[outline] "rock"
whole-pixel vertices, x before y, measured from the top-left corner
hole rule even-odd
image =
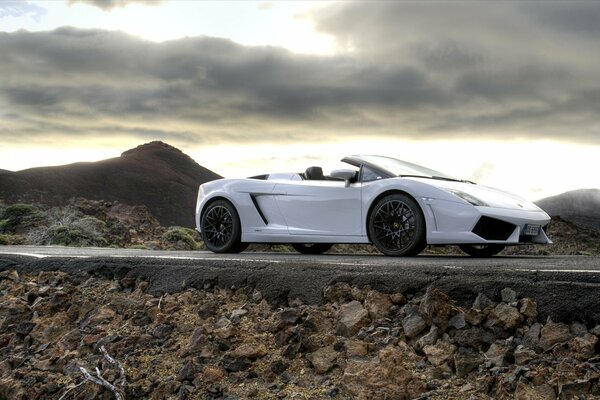
[[[570,325],[570,331],[573,336],[582,336],[588,333],[586,326],[584,324],[577,322],[575,322]]]
[[[230,318],[229,318],[231,322],[235,324],[239,324],[241,320],[241,317],[247,314],[249,312],[245,309],[237,309],[232,311]]]
[[[466,326],[465,315],[464,313],[460,313],[455,315],[450,319],[448,323],[449,327],[459,330],[464,328]]]
[[[471,325],[473,326],[477,326],[481,325],[481,324],[485,318],[485,316],[483,312],[472,308],[468,310],[463,314],[466,322]]]
[[[506,304],[500,303],[491,311],[485,323],[486,328],[490,328],[499,327],[507,331],[511,331],[515,329],[522,321],[523,317],[516,308]]]
[[[425,320],[418,314],[414,314],[408,316],[404,318],[402,322],[402,326],[406,336],[410,338],[414,338],[426,328],[427,324]]]
[[[529,298],[524,298],[520,300],[520,310],[519,308],[520,313],[529,318],[536,318],[538,314],[537,307],[537,303],[536,303],[532,300]]]
[[[368,312],[363,307],[361,303],[357,301],[353,301],[342,305],[339,312],[339,320],[336,329],[336,334],[342,336],[349,337],[354,335],[363,327],[370,323]]]
[[[355,340],[350,340],[345,343],[346,356],[349,357],[364,356],[368,354],[368,346],[366,342]]]
[[[453,358],[457,376],[462,378],[467,376],[471,371],[477,370],[484,360],[480,354],[461,348],[459,352],[455,353]]]
[[[207,319],[216,315],[218,308],[216,304],[212,302],[206,302],[208,303],[203,303],[198,309],[198,314],[201,319]]]
[[[539,323],[534,323],[528,329],[523,336],[523,344],[528,347],[537,348],[539,345],[540,338],[542,325]]]
[[[367,293],[364,304],[368,312],[371,319],[374,320],[383,318],[387,316],[389,312],[392,305],[392,302],[389,295],[385,294],[379,292],[374,290],[371,290]]]
[[[429,286],[419,306],[419,312],[427,321],[432,323],[443,329],[447,328],[451,316],[459,310],[454,306],[452,301],[446,294],[431,286]]]
[[[19,280],[19,275],[17,271],[13,269],[14,270],[9,270],[1,271],[0,274],[0,281],[3,280],[8,280],[15,281],[15,282]]]
[[[600,324],[597,325],[588,332],[597,336],[600,336]]]
[[[549,319],[548,322],[541,328],[540,337],[540,346],[546,351],[550,350],[556,344],[565,342],[569,340],[571,336],[569,326],[563,323],[555,323]]]
[[[486,312],[486,311],[490,310],[496,306],[496,303],[494,302],[485,295],[486,294],[480,293],[476,298],[472,306],[473,309]]]
[[[123,277],[119,282],[121,286],[125,289],[133,288],[135,286],[136,278],[134,277]]]
[[[407,368],[404,362],[402,353],[391,345],[380,351],[377,357],[369,361],[355,360],[348,361],[343,377],[344,390],[353,400],[388,399],[408,399],[415,398],[425,391],[425,386],[421,379]]]
[[[185,357],[191,354],[196,354],[203,358],[209,358],[213,356],[216,351],[215,347],[210,341],[207,336],[205,328],[201,326],[195,329],[188,342],[188,346],[183,349],[180,353],[180,357]]]
[[[291,309],[286,309],[279,312],[273,317],[280,322],[278,324],[278,329],[281,329],[287,326],[292,325],[296,325],[302,322],[302,316],[299,310],[290,308]]]
[[[517,293],[513,290],[512,289],[507,287],[507,288],[502,289],[500,293],[501,295],[502,301],[506,303],[513,303],[517,301]]]
[[[520,365],[527,365],[530,361],[535,359],[538,357],[536,352],[526,347],[520,346],[514,352],[514,354],[515,364]]]
[[[528,384],[525,380],[521,378],[518,382],[516,388],[514,395],[514,400],[556,400],[556,395],[553,388],[547,384],[536,386],[532,386]]]
[[[324,374],[325,373],[335,366],[335,362],[339,354],[332,345],[330,345],[307,355],[307,358],[311,363],[316,372],[320,374]]]
[[[251,367],[252,363],[246,359],[242,358],[231,358],[227,357],[222,360],[223,369],[228,372],[239,372],[244,371]]]
[[[584,395],[589,393],[591,386],[591,382],[586,379],[574,382],[569,382],[559,385],[558,391],[558,395],[561,400],[581,399],[580,395]]]
[[[255,342],[253,341],[249,341],[237,347],[232,351],[228,353],[229,356],[237,358],[241,358],[254,359],[263,357],[268,354],[267,348],[264,344]]]
[[[165,338],[171,334],[173,332],[174,328],[172,325],[168,324],[159,324],[153,329],[151,334],[155,337],[161,339]]]
[[[574,338],[567,343],[569,347],[574,354],[575,358],[582,360],[586,360],[590,358],[595,354],[595,350],[598,340],[597,336],[589,333],[586,333],[582,336]]]
[[[194,363],[190,360],[186,360],[181,367],[178,372],[176,378],[178,382],[188,381],[190,382],[194,380],[195,370]]]
[[[14,332],[19,336],[23,338],[24,337],[28,335],[33,329],[36,325],[35,323],[28,321],[21,321],[23,322],[19,322],[15,328]]]
[[[323,290],[323,296],[326,301],[332,303],[344,303],[353,300],[352,292],[352,288],[347,283],[339,282],[327,287]]]
[[[433,325],[432,325],[428,333],[419,338],[416,344],[416,348],[421,350],[424,346],[431,345],[435,344],[438,339],[438,330],[437,326]]]
[[[506,345],[502,345],[497,343],[493,343],[485,354],[485,358],[491,367],[503,367],[507,365],[506,357],[509,351],[509,349]]]
[[[426,355],[428,360],[432,365],[437,366],[441,365],[451,360],[457,348],[456,346],[448,341],[440,339],[433,345],[424,346],[423,351]]]
[[[495,336],[491,332],[487,331],[480,327],[473,327],[469,329],[460,330],[456,332],[453,338],[454,343],[462,347],[469,347],[477,350],[481,350],[489,345],[495,341]]]
[[[71,295],[63,291],[57,291],[52,295],[50,303],[52,311],[55,312],[62,311],[66,311],[69,307],[71,303]]]
[[[397,292],[398,293],[392,293],[390,296],[390,300],[391,300],[393,304],[400,306],[406,304],[406,300],[405,296],[401,293]]]
[[[281,360],[279,360],[272,362],[269,366],[269,368],[274,374],[279,375],[281,374],[288,369],[289,365]]]

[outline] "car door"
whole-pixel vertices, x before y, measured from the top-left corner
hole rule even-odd
[[[362,209],[361,204],[361,183],[355,183],[346,187],[343,181],[327,181],[306,180],[298,182],[278,183],[274,190],[279,208],[286,221],[289,233],[293,235],[347,236],[361,236]]]

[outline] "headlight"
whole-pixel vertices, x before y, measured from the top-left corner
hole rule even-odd
[[[474,206],[489,206],[488,204],[481,200],[465,192],[459,190],[451,189],[445,189],[449,192],[457,196],[458,197]]]

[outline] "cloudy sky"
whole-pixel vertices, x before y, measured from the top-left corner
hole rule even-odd
[[[422,164],[456,176],[509,190],[535,199],[577,188],[600,186],[600,2],[446,2],[228,2],[96,0],[34,1],[0,0],[0,169],[18,170],[31,167],[111,157],[149,140],[162,140],[179,148],[213,171],[232,177],[281,170],[300,170],[319,163],[325,167],[347,154],[384,154]]]

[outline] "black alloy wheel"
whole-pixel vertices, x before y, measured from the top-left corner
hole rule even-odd
[[[384,254],[390,256],[411,256],[416,255],[422,251],[426,246],[425,233],[425,220],[420,207],[415,200],[406,195],[397,193],[386,196],[377,202],[371,213],[368,226],[369,238],[378,250]]]
[[[238,253],[244,250],[248,245],[241,242],[241,226],[238,214],[232,204],[225,200],[218,200],[208,205],[202,216],[201,227],[202,237],[207,248],[216,253]]]
[[[494,256],[502,251],[506,246],[499,244],[484,244],[482,245],[459,245],[459,248],[464,252],[474,257],[481,257],[481,258]]]
[[[293,243],[292,246],[297,252],[304,254],[321,254],[329,250],[333,245],[329,243]]]

